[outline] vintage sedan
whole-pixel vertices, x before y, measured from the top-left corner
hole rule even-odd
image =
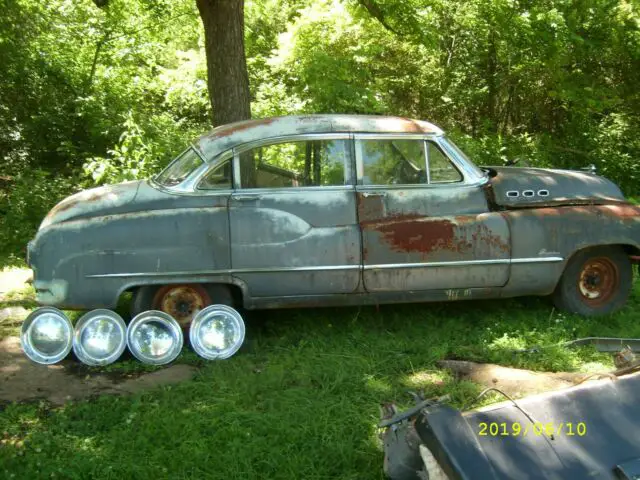
[[[163,171],[152,179],[90,189],[67,198],[51,209],[28,247],[28,261],[34,272],[38,303],[69,309],[114,308],[122,294],[133,291],[133,314],[149,309],[162,310],[187,325],[196,312],[213,303],[233,305],[249,309],[461,300],[551,294],[558,308],[586,315],[606,314],[624,306],[632,286],[632,264],[640,258],[640,208],[627,202],[616,184],[594,174],[564,170],[505,167],[478,168],[438,127],[423,121],[384,116],[312,115],[251,120],[218,127],[194,141]]]

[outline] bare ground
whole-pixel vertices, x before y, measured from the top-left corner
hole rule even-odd
[[[77,361],[68,359],[58,364],[46,366],[37,364],[29,360],[22,351],[19,338],[16,334],[0,339],[0,405],[5,403],[44,399],[55,405],[61,405],[68,401],[82,399],[102,394],[125,395],[165,385],[169,385],[191,379],[196,371],[195,367],[179,364],[157,371],[140,375],[104,374],[87,374],[86,369],[80,368]],[[31,278],[31,270],[25,269],[0,270],[0,302],[6,301],[12,292],[23,290]],[[0,323],[4,326],[19,326],[31,310],[18,305],[10,305],[0,309]]]

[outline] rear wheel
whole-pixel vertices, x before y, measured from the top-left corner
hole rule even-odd
[[[229,288],[225,285],[182,284],[155,286],[142,286],[134,294],[131,309],[132,317],[146,310],[161,310],[176,319],[183,329],[188,328],[193,318],[199,311],[212,304],[222,304],[230,306],[234,306],[233,296]]]
[[[626,303],[632,287],[632,266],[627,254],[620,247],[596,247],[583,250],[577,253],[570,259],[553,295],[555,305],[560,309],[587,316],[602,315],[617,311]]]

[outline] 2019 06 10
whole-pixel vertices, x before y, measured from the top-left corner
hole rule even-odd
[[[563,422],[559,423],[551,422],[536,422],[532,423],[508,422],[480,422],[478,425],[478,436],[512,436],[514,437],[532,435],[537,436],[546,436],[548,437],[557,435],[574,436],[585,436],[587,432],[587,427],[585,422],[571,423],[573,422]]]

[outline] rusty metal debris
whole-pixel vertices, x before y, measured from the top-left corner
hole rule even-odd
[[[538,353],[544,349],[558,347],[572,347],[588,345],[593,345],[599,352],[618,352],[628,350],[629,352],[640,353],[640,339],[634,338],[604,337],[586,337],[554,345],[536,346],[524,349],[513,350],[514,353]]]
[[[536,478],[605,478],[636,479],[640,463],[640,445],[634,440],[640,437],[640,418],[637,414],[637,399],[640,395],[640,372],[629,375],[621,375],[617,381],[601,380],[565,389],[494,404],[470,411],[459,411],[445,404],[429,404],[398,424],[393,424],[382,433],[385,456],[385,473],[393,480],[421,480],[425,478],[447,478],[451,480],[532,478],[532,472]],[[400,417],[401,413],[387,409],[387,416]]]

